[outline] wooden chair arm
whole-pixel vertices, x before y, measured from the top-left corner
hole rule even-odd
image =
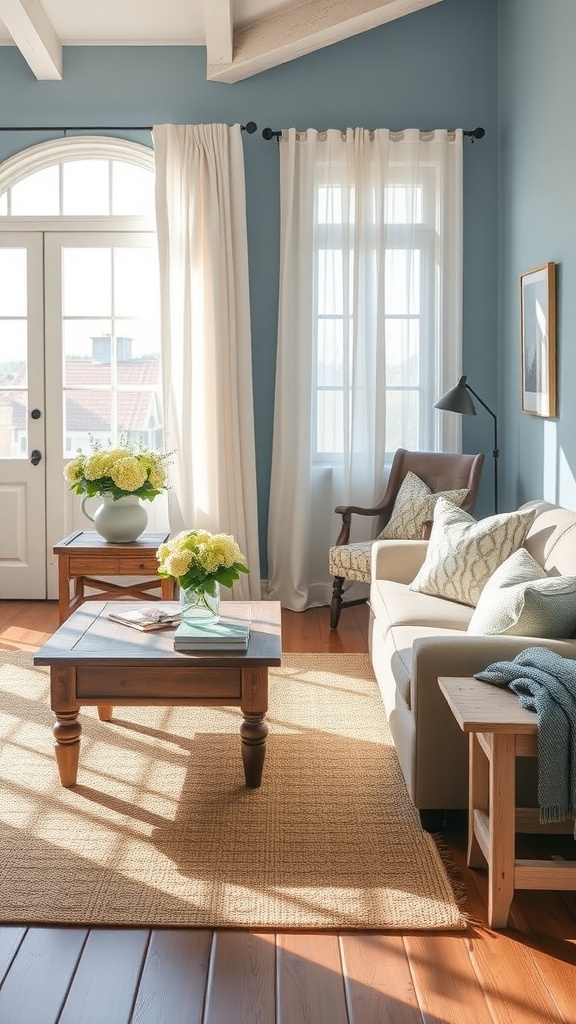
[[[337,506],[334,513],[342,515],[342,523],[340,532],[335,543],[335,547],[349,543],[352,514],[367,516],[384,516],[387,520],[392,512],[393,502],[382,502],[375,507],[369,508],[354,506]]]

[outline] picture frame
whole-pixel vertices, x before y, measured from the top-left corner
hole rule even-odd
[[[521,350],[521,411],[536,416],[552,418],[556,416],[557,397],[556,376],[556,265],[551,261],[520,274]]]

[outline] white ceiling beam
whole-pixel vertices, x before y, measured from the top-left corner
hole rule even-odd
[[[217,68],[231,65],[233,57],[233,21],[232,0],[203,0],[204,21],[207,55],[207,63],[210,67]]]
[[[442,0],[307,0],[298,6],[261,20],[235,33],[232,59],[229,64],[213,63],[208,50],[207,74],[208,80],[234,83],[271,68],[429,6]]]
[[[42,80],[62,80],[62,45],[42,5],[39,0],[0,0],[0,19],[7,30],[37,79]]]

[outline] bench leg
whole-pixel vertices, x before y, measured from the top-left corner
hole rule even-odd
[[[494,733],[491,737],[491,753],[489,775],[489,797],[490,803],[489,826],[489,849],[488,868],[489,880],[488,903],[488,922],[491,927],[497,928],[506,927],[514,891],[515,857],[515,735]]]

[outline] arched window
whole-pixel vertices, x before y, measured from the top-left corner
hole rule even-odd
[[[133,216],[154,218],[154,195],[153,152],[146,147],[118,139],[87,136],[55,140],[37,145],[10,158],[0,165],[0,217]]]

